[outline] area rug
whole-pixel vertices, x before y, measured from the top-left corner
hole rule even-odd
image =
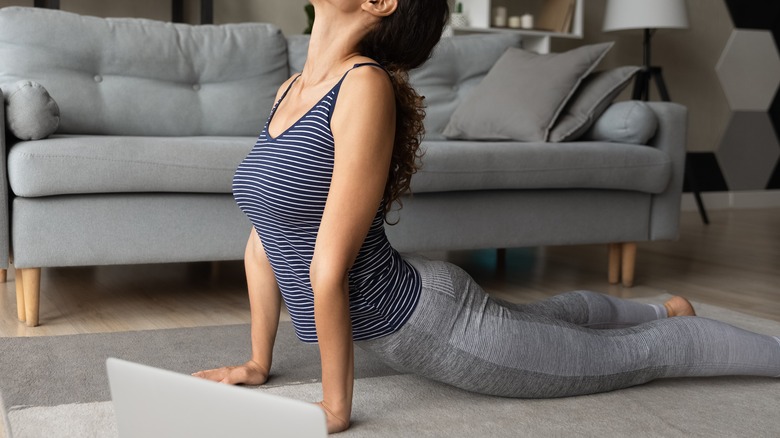
[[[596,436],[603,437],[777,436],[780,429],[780,380],[740,377],[659,380],[639,387],[597,395],[547,400],[521,400],[482,396],[397,372],[383,365],[367,354],[357,350],[353,427],[340,437],[366,437]],[[46,437],[117,437],[104,365],[106,357],[117,357],[184,373],[245,361],[248,355],[249,329],[247,325],[34,338],[0,338],[0,408],[4,407],[7,438]],[[309,401],[321,399],[317,346],[296,341],[290,323],[282,323],[275,350],[273,376],[266,385],[251,389]],[[780,334],[780,323],[697,303],[698,314],[751,330],[774,335]],[[640,301],[660,303],[665,297]]]

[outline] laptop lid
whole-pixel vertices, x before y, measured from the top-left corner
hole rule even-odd
[[[107,366],[110,388],[120,438],[179,437],[195,438],[202,437],[327,437],[324,413],[320,408],[312,404],[265,393],[261,391],[217,383],[186,375],[109,357]]]

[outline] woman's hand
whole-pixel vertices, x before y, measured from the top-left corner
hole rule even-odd
[[[221,383],[229,384],[262,385],[268,380],[268,372],[255,362],[251,360],[240,366],[231,366],[208,370],[200,371],[192,374],[193,376]]]
[[[278,286],[259,237],[256,231],[251,230],[245,252],[245,265],[251,314],[252,359],[242,365],[225,367],[193,373],[193,376],[221,383],[232,384],[259,385],[266,383],[271,368],[273,347],[278,326],[281,298]]]
[[[337,416],[325,405],[323,401],[315,403],[317,405],[322,409],[326,416],[326,420],[327,430],[329,434],[332,434],[342,432],[348,429],[350,425],[349,419],[343,419]]]

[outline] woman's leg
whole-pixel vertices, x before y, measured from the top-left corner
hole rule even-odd
[[[590,291],[573,291],[560,294],[544,300],[528,304],[516,304],[494,299],[498,305],[503,306],[515,311],[547,317],[553,319],[569,322],[580,326],[592,328],[613,328],[628,327],[655,320],[667,318],[667,310],[664,305],[644,304]]]
[[[439,262],[414,263],[423,277],[424,291],[414,315],[396,334],[361,344],[398,368],[475,392],[512,397],[558,397],[603,392],[644,383],[660,377],[739,375],[780,376],[780,339],[753,333],[705,318],[689,317],[659,319],[630,328],[607,330],[594,330],[542,315],[528,313],[505,307],[490,299],[468,275],[457,267]]]

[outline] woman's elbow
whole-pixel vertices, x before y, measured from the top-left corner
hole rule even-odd
[[[348,292],[348,269],[315,260],[313,260],[310,267],[310,281],[315,297],[325,295],[335,294],[340,295]]]

